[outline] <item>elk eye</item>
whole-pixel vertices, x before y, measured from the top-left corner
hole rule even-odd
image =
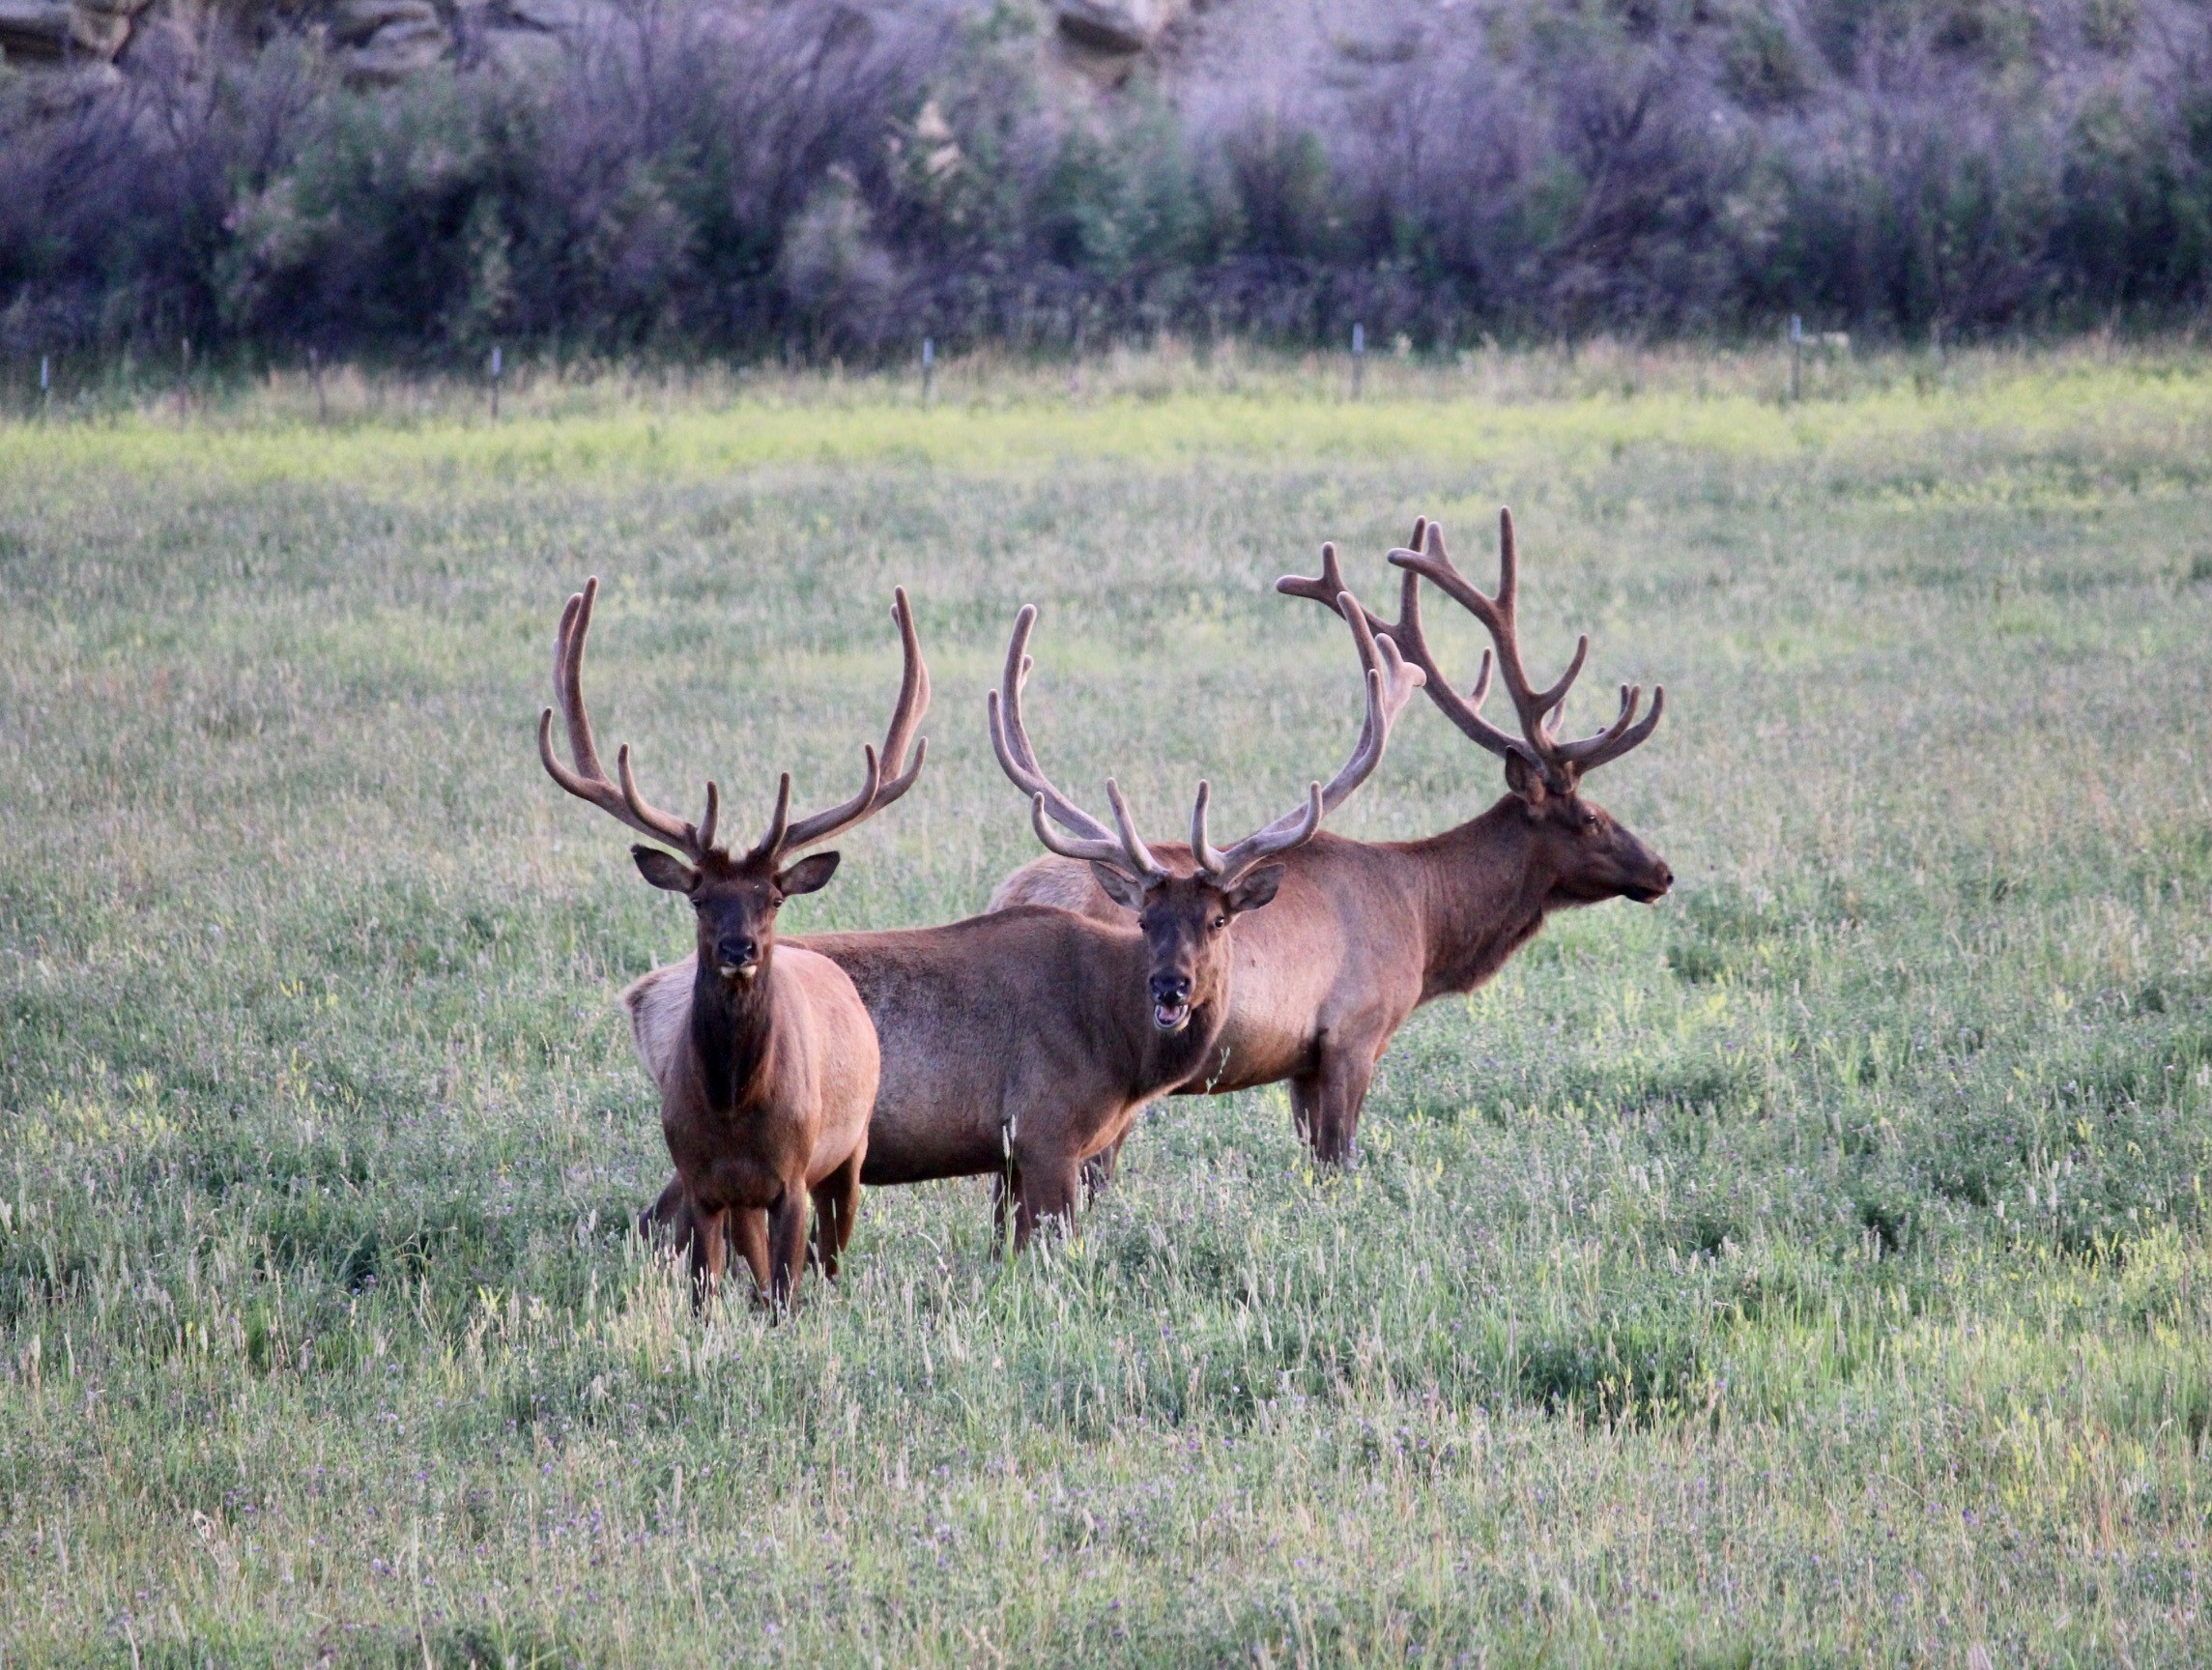
[[[1224,915],[1220,915],[1213,919],[1211,926],[1214,931],[1218,932],[1223,930],[1227,926],[1228,918]]]

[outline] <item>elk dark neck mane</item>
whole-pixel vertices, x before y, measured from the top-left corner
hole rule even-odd
[[[1420,902],[1425,939],[1422,1001],[1450,993],[1468,993],[1485,982],[1542,927],[1554,878],[1536,861],[1537,844],[1520,800],[1508,793],[1478,818],[1427,839],[1400,845],[1397,849],[1421,863]]]
[[[772,956],[754,980],[734,991],[702,959],[694,981],[688,1031],[702,1086],[710,1109],[721,1112],[759,1099],[759,1091],[774,1077],[775,1013]]]

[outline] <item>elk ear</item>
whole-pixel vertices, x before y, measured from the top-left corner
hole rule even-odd
[[[1093,862],[1090,867],[1094,878],[1101,889],[1114,902],[1133,911],[1141,912],[1144,905],[1144,889],[1138,881],[1120,870],[1108,865]]]
[[[634,860],[642,876],[652,885],[663,890],[689,894],[697,885],[700,878],[698,873],[672,854],[654,848],[637,844],[632,849]]]
[[[778,892],[787,897],[811,893],[827,884],[839,866],[841,855],[837,850],[810,854],[773,877],[773,885]]]
[[[1518,751],[1506,755],[1506,774],[1508,791],[1523,801],[1531,810],[1542,808],[1549,797],[1549,791],[1542,769],[1530,763]]]
[[[1231,916],[1262,907],[1274,900],[1286,872],[1286,866],[1278,862],[1262,866],[1252,871],[1235,884],[1224,897],[1225,907]]]

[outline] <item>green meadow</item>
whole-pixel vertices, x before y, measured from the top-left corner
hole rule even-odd
[[[1795,403],[1777,357],[1594,350],[1373,363],[1355,402],[1340,364],[1170,351],[1055,369],[979,360],[914,377],[526,374],[493,425],[477,389],[341,374],[81,400],[0,427],[0,1665],[2169,1665],[2203,1660],[2212,1521],[2212,359],[2186,344],[1815,360]],[[1019,605],[1040,604],[1030,727],[1049,770],[1089,797],[1111,770],[1163,836],[1210,776],[1221,831],[1273,818],[1347,751],[1359,720],[1353,652],[1333,617],[1271,590],[1332,538],[1367,601],[1395,613],[1383,553],[1427,512],[1487,586],[1501,503],[1520,525],[1524,635],[1538,675],[1594,637],[1573,721],[1604,718],[1616,681],[1667,685],[1658,734],[1588,789],[1673,863],[1674,895],[1560,916],[1486,991],[1421,1011],[1385,1056],[1349,1174],[1307,1166],[1279,1089],[1155,1107],[1074,1236],[1002,1257],[982,1182],[870,1192],[841,1288],[812,1282],[784,1323],[736,1299],[703,1313],[628,1225],[667,1173],[656,1106],[612,1001],[621,983],[689,948],[689,912],[636,878],[621,830],[553,788],[533,746],[560,603],[591,572],[604,580],[589,683],[603,741],[632,740],[648,794],[689,807],[710,774],[747,840],[787,767],[809,805],[848,793],[897,682],[890,590],[909,588],[936,683],[928,769],[912,795],[849,838],[832,886],[786,908],[785,930],[918,925],[972,912],[1035,843],[984,736],[983,701]],[[1428,833],[1487,807],[1503,773],[1418,700],[1381,770],[1333,825],[1374,840]],[[1432,594],[1431,632],[1471,680],[1479,634]]]

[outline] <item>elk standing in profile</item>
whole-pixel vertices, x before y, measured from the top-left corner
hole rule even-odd
[[[928,705],[929,680],[904,590],[893,607],[905,649],[905,677],[880,758],[866,747],[863,787],[848,802],[803,819],[790,819],[790,776],[782,775],[768,831],[742,856],[716,844],[719,788],[707,783],[704,817],[696,825],[648,804],[638,792],[626,743],[618,750],[615,782],[599,763],[582,690],[582,665],[597,585],[595,577],[566,605],[557,641],[556,680],[575,768],[561,764],[551,746],[552,707],[540,716],[539,746],[544,766],[560,786],[661,846],[634,846],[633,859],[648,883],[688,898],[697,919],[697,949],[686,991],[664,994],[670,1035],[661,1083],[663,1132],[676,1167],[675,1206],[699,1292],[718,1287],[734,1238],[761,1294],[780,1310],[793,1298],[807,1234],[807,1199],[815,1201],[817,1255],[832,1279],[856,1214],[880,1062],[875,1032],[853,984],[834,962],[798,945],[777,943],[775,918],[784,900],[826,885],[840,863],[837,851],[796,855],[859,823],[904,794],[920,771],[927,744],[916,742],[912,765],[900,770],[908,741]]]
[[[1127,902],[1138,920],[1097,921],[1045,907],[1008,909],[929,929],[813,936],[801,942],[847,970],[875,1022],[882,1072],[862,1177],[870,1187],[974,1175],[998,1176],[1000,1220],[1011,1202],[1018,1248],[1048,1219],[1073,1217],[1085,1161],[1121,1141],[1141,1106],[1169,1088],[1212,1071],[1238,967],[1239,924],[1270,902],[1284,873],[1278,860],[1313,838],[1324,814],[1369,775],[1385,751],[1392,724],[1422,676],[1368,630],[1366,613],[1348,598],[1345,616],[1362,653],[1366,718],[1350,759],[1327,788],[1313,784],[1303,806],[1222,851],[1208,841],[1209,787],[1200,784],[1192,818],[1192,846],[1176,866],[1141,839],[1116,784],[1107,784],[1114,829],[1084,813],[1046,779],[1021,721],[1020,697],[1035,609],[1021,611],[990,711],[993,739],[1006,773],[1031,800],[1032,821],[1044,841]],[[693,978],[681,962],[644,977],[626,993],[637,1050],[649,1074],[665,1082],[675,1037],[662,994]],[[647,1217],[672,1218],[681,1205],[674,1184]]]
[[[1362,1106],[1381,1053],[1412,1010],[1439,996],[1477,989],[1540,929],[1549,911],[1623,897],[1650,904],[1672,887],[1669,866],[1579,792],[1585,773],[1643,743],[1663,712],[1663,687],[1639,722],[1640,690],[1624,686],[1615,722],[1590,738],[1563,742],[1556,734],[1563,703],[1589,651],[1585,636],[1561,679],[1539,691],[1530,682],[1516,636],[1517,559],[1510,513],[1501,511],[1500,590],[1486,596],[1453,567],[1436,525],[1417,522],[1412,546],[1388,558],[1404,571],[1397,622],[1365,614],[1367,628],[1423,673],[1429,697],[1472,740],[1504,760],[1508,793],[1478,818],[1420,842],[1365,843],[1323,834],[1288,857],[1276,905],[1240,936],[1234,1004],[1207,1069],[1176,1093],[1221,1093],[1288,1080],[1296,1126],[1323,1161],[1350,1160]],[[1474,691],[1462,698],[1438,667],[1422,632],[1419,590],[1425,579],[1473,614],[1494,641],[1496,666],[1520,722],[1517,735],[1491,725],[1480,713],[1494,660],[1486,650]],[[991,909],[1054,904],[1099,920],[1127,920],[1127,907],[1077,864],[1053,856],[1023,865],[993,893]],[[1321,577],[1281,579],[1278,590],[1350,612],[1334,546],[1324,545]],[[1167,848],[1160,855],[1172,864],[1186,855]]]

